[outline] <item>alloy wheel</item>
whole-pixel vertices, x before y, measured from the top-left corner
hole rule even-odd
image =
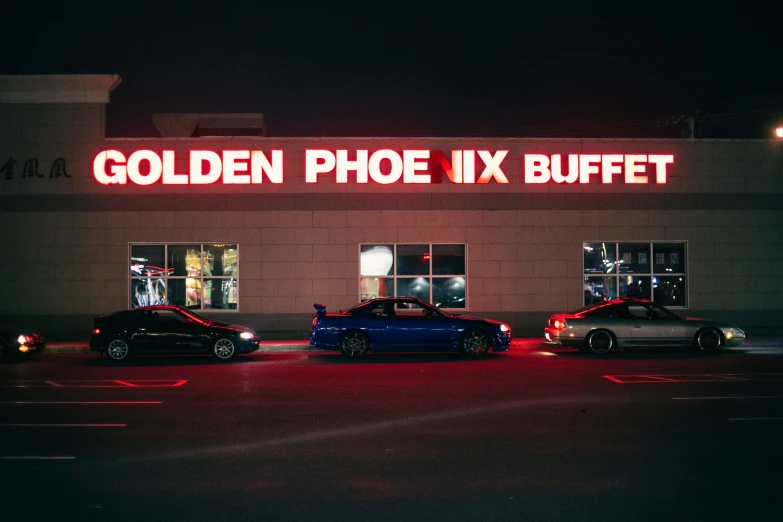
[[[224,339],[220,339],[215,343],[213,351],[215,356],[222,360],[227,360],[234,356],[235,348],[234,344],[231,340],[223,338]]]
[[[488,338],[485,332],[474,330],[466,333],[462,343],[463,352],[468,355],[475,356],[480,356],[487,352],[489,345]]]
[[[361,356],[368,350],[368,343],[367,338],[363,333],[356,331],[355,331],[344,334],[341,342],[341,351],[347,356],[352,358]]]
[[[593,353],[601,355],[607,353],[612,349],[614,342],[612,336],[608,332],[602,331],[591,333],[588,343],[590,349]]]
[[[700,350],[706,352],[712,352],[717,350],[721,345],[721,338],[719,333],[715,330],[704,330],[697,336],[697,344]]]
[[[106,352],[110,359],[117,361],[122,360],[126,358],[129,352],[129,346],[125,341],[118,339],[115,340],[111,341],[107,347]]]

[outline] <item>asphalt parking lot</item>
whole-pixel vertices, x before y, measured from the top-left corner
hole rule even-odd
[[[43,355],[31,361],[0,365],[0,466],[4,512],[13,520],[510,520],[776,520],[783,505],[778,489],[783,457],[783,346],[761,342],[706,357],[678,351],[621,353],[604,359],[541,346],[537,340],[520,340],[511,352],[473,360],[454,355],[372,355],[353,362],[329,352],[256,353],[225,364],[200,356],[138,358],[118,367],[92,354]]]

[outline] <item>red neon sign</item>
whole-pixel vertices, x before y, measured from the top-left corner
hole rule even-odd
[[[335,183],[348,184],[349,180],[358,184],[376,183],[385,185],[401,182],[405,184],[423,184],[440,183],[443,174],[453,184],[508,184],[509,180],[503,170],[503,164],[509,150],[453,150],[449,161],[442,151],[381,149],[376,151],[340,149],[336,150],[306,149],[304,157],[304,175],[306,183],[317,183],[324,176],[334,176]],[[207,150],[190,150],[187,172],[176,172],[176,156],[173,150],[154,151],[142,148],[127,155],[117,150],[103,150],[93,159],[93,175],[98,182],[106,185],[131,183],[144,186],[158,183],[175,185],[238,184],[260,184],[264,181],[282,185],[284,178],[284,159],[282,150],[263,151],[255,150],[224,150],[220,153]],[[663,154],[569,154],[565,162],[562,155],[525,154],[522,161],[522,182],[526,184],[563,183],[590,183],[600,179],[600,183],[609,184],[620,178],[624,184],[647,184],[652,175],[656,184],[667,184],[667,165],[674,163],[674,156]]]

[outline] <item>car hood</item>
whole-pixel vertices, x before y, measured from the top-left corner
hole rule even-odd
[[[456,314],[453,314],[451,317],[455,319],[465,320],[472,321],[479,321],[497,325],[504,324],[499,321],[491,319],[481,317]]]
[[[238,331],[252,331],[252,329],[246,326],[242,325],[230,324],[214,321],[209,324],[210,327],[220,328]]]
[[[692,317],[682,317],[683,320],[687,321],[696,322],[700,322],[709,324],[717,326],[725,326],[721,323],[717,321],[704,318]]]

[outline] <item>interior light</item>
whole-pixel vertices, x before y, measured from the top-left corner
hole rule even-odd
[[[369,250],[361,253],[360,259],[361,273],[364,276],[384,276],[389,274],[393,265],[393,254],[390,248],[385,246],[375,246]]]

